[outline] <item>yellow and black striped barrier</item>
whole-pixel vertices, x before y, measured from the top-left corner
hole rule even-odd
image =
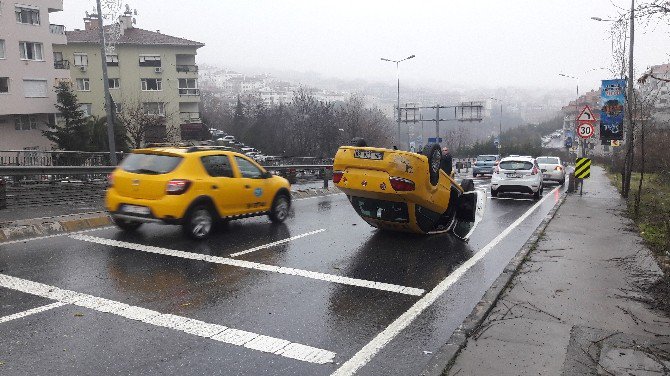
[[[576,158],[575,167],[575,178],[582,179],[588,178],[590,177],[590,173],[591,159],[587,158]]]

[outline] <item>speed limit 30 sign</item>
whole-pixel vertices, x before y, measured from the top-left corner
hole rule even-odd
[[[577,128],[577,135],[584,139],[587,139],[593,136],[595,131],[595,128],[592,122],[580,122]]]

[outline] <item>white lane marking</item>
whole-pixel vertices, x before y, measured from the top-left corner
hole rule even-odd
[[[513,230],[517,227],[541,205],[547,198],[551,197],[557,187],[546,196],[530,208],[521,216],[484,247],[443,280],[433,289],[416,302],[411,308],[399,317],[385,329],[334,372],[331,376],[353,375],[362,367],[366,364],[380,351],[402,331],[410,325],[422,312],[436,301],[440,297],[470,269],[482,259]]]
[[[21,312],[6,316],[0,318],[0,324],[13,320],[28,316],[33,314],[43,312],[55,308],[66,305],[66,303],[60,302],[57,302],[38,307]]]
[[[36,237],[0,242],[0,246],[21,243],[29,241],[40,240],[47,239],[75,234],[85,233],[94,231],[114,228],[116,226],[103,226],[105,227],[100,227],[89,229],[72,232],[66,232],[58,234],[48,235]]]
[[[277,245],[285,243],[308,236],[312,235],[326,231],[326,228],[317,230],[301,234],[288,238],[277,241],[263,245],[252,248],[247,250],[234,253],[229,255],[231,257],[236,257],[263,249],[269,248]]]
[[[59,302],[14,315],[19,317],[68,304],[113,314],[133,320],[156,326],[163,327],[230,344],[306,362],[320,364],[332,363],[336,354],[333,352],[281,339],[188,318],[176,315],[167,314],[102,298],[11,276],[0,274],[0,286],[30,294],[57,300]]]
[[[333,193],[335,194],[321,195],[315,196],[302,198],[292,199],[292,201],[298,201],[312,199],[327,197],[340,195],[344,195],[344,193]]]
[[[83,241],[116,247],[131,249],[145,252],[214,263],[283,274],[297,276],[341,284],[380,290],[416,296],[420,296],[424,294],[424,289],[415,288],[342,276],[285,267],[264,264],[243,260],[201,254],[181,251],[158,247],[96,237],[87,235],[76,234],[69,237]]]

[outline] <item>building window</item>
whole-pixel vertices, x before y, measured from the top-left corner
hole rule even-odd
[[[160,55],[140,55],[139,58],[139,66],[148,67],[161,67],[161,59]]]
[[[0,39],[0,59],[4,59],[6,58],[5,51],[5,41],[4,39]]]
[[[160,79],[144,78],[145,79],[141,79],[141,89],[144,91],[158,91],[162,90],[162,80]]]
[[[90,91],[90,83],[88,78],[77,78],[76,81],[77,90],[80,91]]]
[[[81,103],[80,105],[80,109],[84,114],[84,116],[91,116],[92,114],[92,104],[90,103]]]
[[[165,112],[164,103],[162,102],[144,102],[143,105],[144,110],[146,115],[152,115],[165,116]]]
[[[43,98],[47,97],[47,80],[23,80],[23,83],[25,95],[26,98]]]
[[[118,66],[119,64],[119,60],[118,55],[106,55],[106,60],[107,66]]]
[[[40,25],[40,17],[38,8],[31,8],[23,6],[16,6],[15,8],[16,20],[18,23],[36,25]]]
[[[15,115],[15,130],[26,130],[37,129],[37,119],[35,115]]]
[[[0,93],[9,93],[9,78],[7,77],[0,77]]]
[[[112,89],[119,89],[120,85],[120,82],[119,78],[109,78],[108,80],[109,88]]]
[[[75,53],[74,56],[74,65],[77,66],[87,66],[88,64],[88,58],[87,54],[83,53]]]
[[[42,43],[26,42],[19,42],[20,58],[24,60],[43,60],[43,53],[42,55],[43,48]]]
[[[179,94],[182,95],[198,95],[199,91],[197,85],[197,79],[193,78],[185,78],[183,79],[179,79]]]

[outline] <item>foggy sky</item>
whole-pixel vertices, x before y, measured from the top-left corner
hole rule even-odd
[[[380,61],[381,57],[400,59],[415,53],[416,58],[400,64],[401,81],[411,84],[449,87],[491,88],[507,86],[561,88],[575,88],[576,81],[557,76],[562,73],[580,77],[580,88],[599,87],[599,80],[609,78],[609,71],[586,71],[612,65],[609,23],[593,21],[590,17],[616,17],[617,11],[613,4],[625,7],[631,4],[626,0],[530,0],[395,1],[347,0],[328,1],[314,0],[137,0],[127,3],[138,11],[137,27],[206,43],[198,52],[197,63],[219,65],[246,73],[265,69],[315,72],[327,78],[354,79],[394,83],[396,64]],[[636,28],[635,54],[637,73],[649,66],[670,62],[670,27],[666,24]],[[64,23],[68,29],[83,28],[83,11],[94,9],[95,0],[65,0],[64,11],[52,14],[52,23]]]

